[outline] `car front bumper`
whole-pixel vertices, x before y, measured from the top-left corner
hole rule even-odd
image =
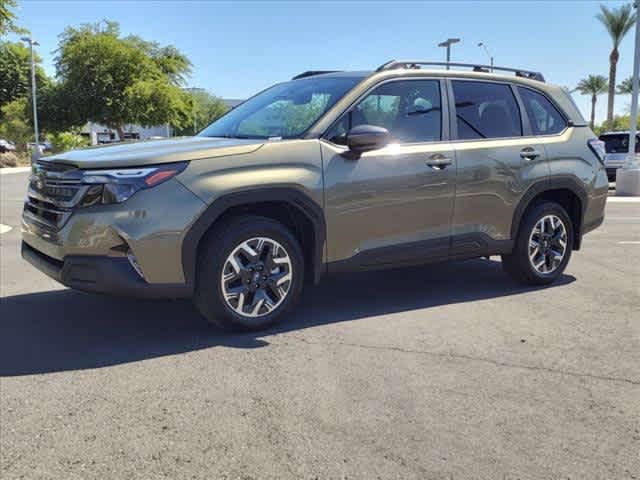
[[[57,260],[37,250],[23,241],[21,251],[23,259],[50,277],[66,286],[80,291],[146,298],[183,298],[192,296],[192,288],[186,284],[150,284],[140,277],[126,257],[87,256],[75,255],[65,257],[63,261]]]

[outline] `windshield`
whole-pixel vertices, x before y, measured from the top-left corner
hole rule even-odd
[[[606,153],[628,153],[629,149],[629,134],[605,134],[601,135],[599,139],[605,143],[605,149]],[[640,154],[640,136],[636,136],[636,152]]]
[[[264,139],[271,138],[298,138],[308,130],[320,117],[362,79],[358,77],[333,77],[329,78],[309,78],[278,84],[260,93],[229,112],[203,130],[199,135],[209,137],[252,138]]]

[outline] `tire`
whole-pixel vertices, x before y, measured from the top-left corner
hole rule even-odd
[[[293,234],[281,224],[268,218],[256,216],[247,216],[234,219],[220,226],[204,239],[206,243],[198,259],[196,286],[194,300],[201,314],[211,323],[222,329],[230,331],[247,331],[266,329],[288,313],[298,300],[304,284],[304,257],[299,243]]]
[[[503,255],[502,260],[503,269],[515,280],[520,283],[530,285],[548,285],[557,280],[563,273],[571,257],[574,236],[573,225],[569,216],[562,206],[553,202],[544,202],[533,206],[526,214],[519,227],[514,248],[511,254]],[[546,219],[542,224],[542,231],[540,227],[542,219]],[[538,249],[534,246],[538,243]],[[560,252],[562,257],[558,258]]]

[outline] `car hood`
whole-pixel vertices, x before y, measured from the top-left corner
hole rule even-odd
[[[44,157],[40,160],[73,165],[83,169],[127,167],[139,166],[209,158],[250,153],[257,150],[264,144],[265,140],[200,137],[183,137],[160,140],[120,143],[116,145],[92,147],[70,151],[55,155]]]

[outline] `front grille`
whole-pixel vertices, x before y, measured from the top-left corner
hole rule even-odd
[[[25,218],[48,230],[56,232],[62,228],[72,214],[72,210],[82,198],[88,186],[82,184],[82,171],[71,165],[61,164],[44,161],[39,161],[34,167],[29,183],[28,194],[24,209]]]
[[[53,172],[66,172],[77,169],[74,165],[58,163],[44,160],[38,160],[36,169],[44,171]]]

